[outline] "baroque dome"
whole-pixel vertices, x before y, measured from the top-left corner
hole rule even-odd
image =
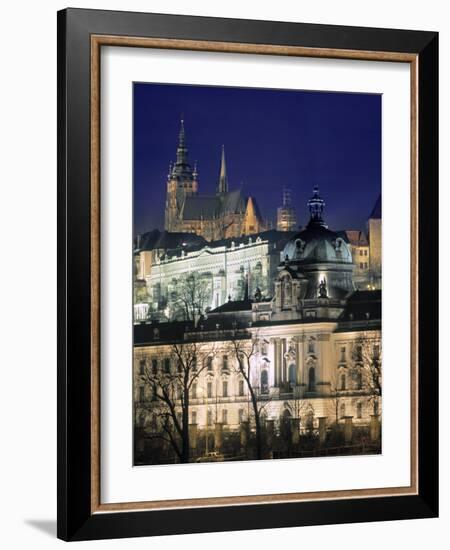
[[[345,240],[336,233],[323,226],[308,226],[306,229],[296,234],[285,246],[282,255],[282,260],[285,261],[299,263],[303,264],[328,262],[337,263],[352,263],[352,257],[349,246]]]
[[[352,264],[352,257],[349,245],[339,234],[329,230],[322,217],[323,211],[325,204],[324,200],[320,197],[318,187],[314,187],[313,195],[308,202],[311,218],[306,228],[298,233],[286,244],[282,253],[282,262],[287,263],[291,262],[304,265],[314,263],[327,263]]]

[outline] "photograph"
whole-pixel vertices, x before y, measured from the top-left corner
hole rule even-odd
[[[133,311],[129,313],[133,328],[133,462],[133,466],[214,462],[293,459],[382,454],[382,94],[133,82],[133,254],[129,264],[133,274]]]

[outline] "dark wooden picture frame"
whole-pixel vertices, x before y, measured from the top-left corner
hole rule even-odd
[[[438,514],[438,123],[438,34],[431,32],[364,28],[75,9],[58,12],[58,538],[76,540],[265,528],[432,517]],[[411,380],[411,487],[386,490],[344,491],[323,493],[221,498],[192,501],[165,501],[152,504],[124,503],[115,507],[100,503],[99,399],[100,219],[99,127],[99,52],[103,45],[114,45],[176,49],[392,61],[411,64],[411,305]]]

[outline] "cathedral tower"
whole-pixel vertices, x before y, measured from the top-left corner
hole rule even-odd
[[[170,231],[179,231],[180,219],[180,209],[184,201],[185,197],[197,194],[198,190],[198,176],[196,166],[193,170],[188,160],[188,151],[186,143],[186,137],[183,117],[181,117],[178,145],[176,155],[176,163],[169,165],[169,172],[167,178],[167,191],[165,213],[165,230]]]
[[[291,190],[284,186],[283,191],[283,202],[282,206],[277,209],[277,231],[292,231],[296,230],[297,225],[295,209],[291,206]]]

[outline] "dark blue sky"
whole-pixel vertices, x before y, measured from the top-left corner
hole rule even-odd
[[[309,220],[306,203],[316,183],[326,203],[325,219],[331,229],[365,229],[366,220],[381,190],[381,95],[242,88],[134,83],[134,231],[140,233],[155,228],[163,229],[167,171],[169,163],[175,158],[181,112],[184,116],[189,157],[192,165],[197,159],[200,193],[214,194],[219,172],[221,145],[225,145],[229,185],[233,189],[243,185],[246,193],[255,196],[264,217],[276,220],[276,208],[282,203],[282,185],[290,186],[299,224],[304,225]]]

